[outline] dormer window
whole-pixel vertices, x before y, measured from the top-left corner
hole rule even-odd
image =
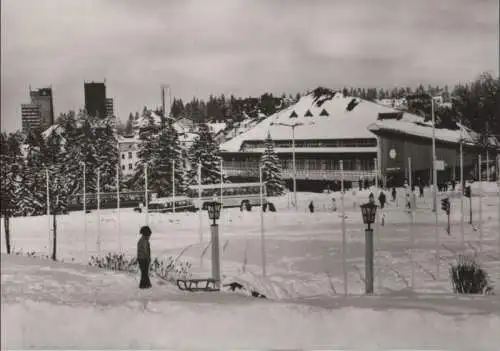
[[[323,109],[320,114],[319,116],[326,116],[324,117],[329,116],[328,112],[324,109]]]
[[[296,112],[295,111],[291,111],[293,112],[291,113],[289,118],[297,118],[298,116]]]
[[[306,117],[313,117],[313,115],[310,110],[307,110],[305,114],[303,115]]]

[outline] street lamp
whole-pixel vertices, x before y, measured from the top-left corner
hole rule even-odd
[[[305,124],[301,122],[297,122],[293,124],[282,123],[280,122],[277,123],[271,122],[270,125],[276,125],[288,127],[292,129],[292,153],[293,181],[294,201],[296,210],[298,207],[297,201],[296,182],[296,171],[295,150],[295,129],[296,127],[304,125]],[[307,124],[310,125],[314,124],[314,122],[311,122]]]
[[[211,238],[212,268],[212,277],[216,282],[220,282],[220,269],[219,246],[219,230],[218,225],[216,222],[219,218],[222,204],[216,201],[212,201],[207,204],[207,208],[209,219],[213,221],[211,225]]]
[[[374,279],[373,274],[374,249],[373,240],[373,230],[371,226],[375,221],[377,206],[373,203],[369,202],[364,204],[360,206],[364,224],[368,225],[365,231],[365,294],[373,294],[373,283]]]

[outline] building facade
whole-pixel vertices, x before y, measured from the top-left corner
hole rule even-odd
[[[37,104],[21,104],[22,125],[22,129],[23,133],[27,134],[31,130],[37,129],[41,127],[41,119],[40,106]]]
[[[282,176],[290,189],[294,173],[293,158],[295,153],[295,172],[298,191],[320,191],[327,188],[339,190],[342,179],[345,187],[357,186],[359,182],[373,185],[377,180],[381,184],[401,186],[408,180],[411,172],[413,183],[432,184],[432,125],[422,117],[361,99],[344,96],[340,93],[330,92],[322,95],[314,92],[303,97],[294,105],[267,118],[245,132],[220,145],[220,155],[224,161],[224,172],[233,181],[258,181],[260,160],[265,148],[264,140],[270,135],[282,167]],[[437,160],[444,162],[444,168],[438,172],[438,183],[459,179],[460,149],[461,142],[464,155],[465,179],[471,179],[477,172],[478,154],[482,151],[476,146],[474,132],[461,127],[456,130],[436,129],[436,148]],[[496,152],[491,151],[489,157],[492,163],[496,156]],[[483,161],[489,156],[483,153]]]
[[[105,118],[106,114],[106,88],[105,83],[95,82],[84,82],[85,108],[89,116],[101,118]]]
[[[381,120],[371,125],[367,128],[379,137],[381,177],[386,181],[389,186],[403,184],[411,179],[414,184],[429,185],[433,183],[432,167],[433,161],[432,134],[432,124],[405,122],[393,120]],[[462,149],[464,180],[471,180],[478,179],[479,169],[484,173],[488,167],[493,166],[498,153],[498,143],[497,139],[492,140],[488,152],[481,147],[476,142],[479,135],[461,125],[457,125],[458,129],[454,130],[435,128],[437,184],[444,184],[452,180],[460,181],[460,154]],[[479,165],[479,158],[480,154],[482,158],[482,166]]]
[[[114,103],[113,98],[106,98],[105,103],[106,101],[105,110],[105,116],[106,118],[110,118],[114,117]]]
[[[54,124],[54,110],[52,88],[50,87],[46,88],[42,88],[37,90],[30,90],[31,103],[39,105],[40,115],[40,123],[43,128],[47,128]]]
[[[120,166],[123,178],[129,178],[135,173],[138,161],[139,161],[138,153],[139,149],[139,139],[135,137],[118,137],[118,141],[120,153]]]
[[[366,126],[377,119],[377,113],[385,113],[389,108],[355,98],[344,96],[339,92],[331,92],[325,95],[313,93],[303,97],[294,105],[263,120],[248,130],[225,142],[220,145],[220,154],[224,161],[224,171],[228,177],[234,181],[258,181],[260,159],[265,149],[265,140],[268,134],[272,137],[275,151],[280,159],[283,177],[288,187],[292,188],[294,164],[293,160],[295,154],[295,173],[298,190],[311,191],[320,191],[326,189],[340,189],[342,179],[346,187],[362,182],[374,183],[377,172],[378,139],[374,134],[366,130]]]

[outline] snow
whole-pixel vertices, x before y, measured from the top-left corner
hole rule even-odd
[[[379,113],[400,112],[392,108],[357,98],[344,96],[338,91],[334,97],[325,101],[320,107],[315,101],[313,94],[305,95],[295,104],[270,116],[249,130],[220,145],[221,150],[235,152],[239,151],[243,142],[247,140],[264,140],[270,131],[273,140],[291,140],[291,128],[275,124],[284,123],[290,124],[303,123],[300,127],[295,128],[295,140],[322,139],[372,138],[376,136],[366,128],[376,121]],[[412,121],[425,121],[420,116],[404,113],[403,120]],[[351,111],[347,111],[347,107],[352,100],[359,103]],[[319,116],[323,109],[327,111],[330,116]],[[293,111],[299,116],[295,118],[289,118]],[[312,113],[312,117],[304,116],[308,110]]]
[[[116,210],[95,211],[85,216],[80,211],[58,217],[58,254],[66,263],[57,263],[40,259],[1,255],[2,313],[2,348],[48,347],[53,348],[133,348],[190,349],[351,348],[367,349],[420,348],[465,350],[498,350],[500,323],[500,276],[499,197],[497,184],[482,182],[483,236],[478,231],[478,196],[473,196],[474,226],[467,224],[469,198],[465,202],[465,249],[460,244],[460,200],[457,192],[444,194],[450,196],[452,207],[452,235],[447,235],[444,229],[446,218],[442,211],[438,212],[440,241],[439,266],[435,258],[434,214],[430,210],[432,193],[426,188],[424,199],[416,199],[420,210],[415,214],[413,229],[415,244],[410,248],[409,214],[401,208],[405,193],[400,189],[397,203],[390,202],[385,213],[385,225],[375,224],[375,296],[363,296],[364,258],[364,236],[359,204],[366,201],[369,191],[348,191],[345,195],[349,297],[345,297],[340,256],[341,238],[341,213],[331,211],[332,197],[340,205],[340,194],[298,193],[299,211],[293,210],[289,204],[292,194],[272,199],[279,212],[264,214],[264,235],[266,242],[267,276],[262,277],[260,216],[258,211],[242,212],[237,209],[224,209],[220,221],[222,278],[225,284],[236,280],[266,295],[270,299],[254,299],[239,293],[187,293],[155,279],[153,290],[139,291],[137,275],[108,272],[77,264],[96,254],[99,229],[101,253],[123,250],[126,255],[134,256],[139,227],[145,223],[145,216],[128,209],[120,210],[119,225]],[[210,276],[210,250],[202,253],[209,243],[209,221],[205,213],[186,213],[162,214],[150,213],[148,217],[153,233],[151,240],[152,256],[171,257],[192,261],[193,276]],[[479,261],[489,274],[496,291],[496,296],[457,296],[452,293],[447,270],[459,252],[477,253],[481,246]],[[48,217],[14,217],[11,222],[11,236],[16,250],[49,252]],[[311,199],[317,208],[313,215],[305,211]],[[412,261],[415,268],[415,286],[410,285]],[[479,188],[479,184],[473,183],[473,195]],[[5,253],[5,244],[3,239],[1,249]]]
[[[53,125],[48,128],[43,132],[42,131],[42,136],[45,140],[46,139],[54,132],[57,131],[61,132],[62,127],[60,125],[54,124],[56,125]]]
[[[2,349],[49,348],[93,348],[209,349],[224,349],[249,348],[254,349],[287,348],[300,349],[339,348],[381,349],[396,348],[442,348],[458,350],[496,350],[500,341],[500,303],[486,298],[459,298],[439,295],[371,297],[331,298],[326,302],[313,298],[308,300],[279,302],[251,298],[229,293],[184,293],[169,285],[157,286],[147,292],[136,289],[137,279],[124,274],[101,272],[78,265],[60,264],[21,257],[2,257]]]
[[[410,121],[400,120],[382,120],[374,123],[369,126],[368,129],[375,132],[375,131],[386,130],[400,132],[409,135],[428,138],[432,138],[432,122],[424,123],[426,126],[419,125]],[[459,124],[460,130],[453,130],[436,128],[435,131],[436,140],[439,140],[448,142],[459,143],[461,138],[466,143],[471,144],[475,141],[476,134],[472,132],[463,126]]]
[[[214,135],[218,134],[219,132],[225,129],[227,125],[225,122],[220,122],[222,123],[207,123],[212,133],[214,133]]]

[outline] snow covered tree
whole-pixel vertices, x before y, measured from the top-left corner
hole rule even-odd
[[[172,120],[167,120],[164,128],[158,126],[150,112],[146,112],[143,117],[146,122],[140,129],[139,137],[141,141],[138,154],[139,160],[136,172],[131,181],[134,188],[139,189],[143,189],[144,185],[144,168],[147,164],[148,174],[148,188],[160,196],[168,196],[172,195],[173,187],[172,178],[173,162],[175,167],[175,194],[182,194],[185,190],[184,173],[182,155],[178,134],[173,124]]]
[[[284,187],[282,179],[282,171],[280,161],[274,149],[273,141],[272,141],[271,137],[269,132],[265,142],[265,150],[261,157],[262,173],[262,177],[265,184],[268,196],[278,196],[284,194]]]
[[[101,191],[106,192],[113,191],[116,187],[116,169],[119,161],[117,141],[113,128],[112,119],[105,119],[107,120],[102,120],[95,126],[96,146],[95,144],[96,152],[96,156],[100,177],[100,183]]]
[[[174,185],[172,181],[172,172],[174,172],[175,186],[175,194],[181,194],[185,192],[184,172],[182,156],[178,135],[171,120],[167,120],[165,128],[161,130],[157,140],[158,142],[158,151],[155,155],[154,167],[157,175],[157,178],[152,179],[151,186],[160,196],[171,195],[173,194]]]
[[[26,142],[26,154],[25,167],[22,176],[22,185],[20,201],[21,210],[26,213],[35,214],[42,214],[46,212],[46,186],[45,165],[48,160],[44,160],[45,141],[41,133],[36,132],[34,133],[29,133]]]
[[[195,139],[190,148],[189,153],[190,168],[188,172],[187,177],[189,184],[198,184],[198,166],[201,162],[201,174],[202,184],[215,184],[220,183],[220,159],[217,155],[218,147],[214,139],[213,134],[210,130],[208,125],[202,122],[199,126],[197,139]]]
[[[158,149],[158,134],[160,129],[158,125],[157,126],[151,112],[144,108],[141,118],[143,122],[139,129],[139,139],[140,141],[138,155],[139,160],[138,161],[134,176],[130,179],[129,186],[138,190],[144,188],[144,170],[147,165],[148,171],[148,180],[156,176],[153,172],[154,169],[152,167],[155,159],[155,155]]]
[[[51,133],[48,137],[46,141],[45,153],[44,158],[49,161],[45,165],[48,171],[49,177],[49,195],[50,201],[49,208],[51,213],[60,211],[65,209],[68,196],[71,192],[71,184],[68,180],[68,166],[65,161],[67,158],[65,157],[66,149],[64,144],[64,140],[61,134],[57,133]]]
[[[9,134],[1,133],[0,140],[0,148],[1,202],[1,214],[4,218],[4,230],[6,243],[7,253],[11,254],[10,237],[10,217],[20,210],[18,204],[19,194],[19,190],[21,186],[20,177],[24,163],[21,150],[22,137],[19,133]]]

